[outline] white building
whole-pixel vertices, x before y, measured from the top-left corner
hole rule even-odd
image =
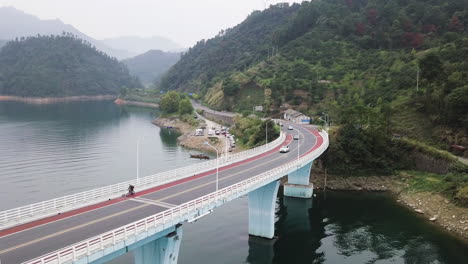
[[[311,120],[311,117],[309,117],[297,111],[290,109],[289,109],[285,111],[284,115],[284,119],[287,120],[300,124],[309,124]]]

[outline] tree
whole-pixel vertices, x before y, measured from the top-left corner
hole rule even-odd
[[[171,91],[167,93],[166,93],[161,100],[160,107],[161,110],[165,113],[174,113],[178,111],[179,109],[179,104],[180,98],[179,93],[178,93],[175,91]]]
[[[192,105],[188,98],[186,98],[181,100],[180,101],[178,107],[179,114],[181,115],[188,114],[192,114],[193,110],[194,110]]]

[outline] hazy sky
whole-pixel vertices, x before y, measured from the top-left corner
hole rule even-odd
[[[119,36],[139,36],[146,37],[156,35],[165,36],[186,47],[191,46],[201,39],[206,39],[214,36],[222,29],[234,26],[242,21],[254,10],[263,9],[265,2],[272,4],[283,2],[301,2],[303,1],[285,0],[281,1],[275,0],[179,0],[0,0],[0,6],[12,6],[27,13],[37,16],[42,19],[59,19],[67,24],[71,24],[84,33],[96,39],[100,39]]]

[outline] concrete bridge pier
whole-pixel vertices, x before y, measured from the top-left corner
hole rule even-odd
[[[174,231],[165,236],[159,238],[146,244],[141,246],[134,250],[134,254],[135,264],[175,264],[177,263],[182,236],[182,225],[177,225]]]
[[[304,166],[299,168],[295,171],[289,174],[287,183],[284,186],[284,195],[289,197],[304,198],[311,198],[313,194],[313,184],[309,181],[313,160]]]
[[[276,200],[280,181],[274,181],[249,193],[248,195],[249,213],[249,233],[250,235],[262,237],[270,239],[274,237],[275,216],[275,212]]]

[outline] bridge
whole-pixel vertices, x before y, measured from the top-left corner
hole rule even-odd
[[[176,263],[182,234],[182,223],[192,222],[208,214],[217,207],[241,196],[248,195],[249,207],[249,234],[270,239],[274,237],[274,218],[276,198],[281,178],[287,174],[288,179],[284,187],[284,195],[301,198],[311,198],[313,193],[313,185],[308,181],[313,161],[328,148],[328,134],[312,127],[295,125],[293,130],[287,130],[287,122],[280,135],[276,140],[260,147],[181,168],[144,177],[138,179],[0,212],[0,260],[2,264],[20,263],[35,264],[58,263],[103,263],[133,250],[136,264],[151,263]],[[124,195],[129,184],[135,185],[137,193],[133,196],[128,197]],[[284,145],[290,145],[290,153],[279,153],[279,148]],[[299,135],[299,140],[294,140],[292,135]]]

